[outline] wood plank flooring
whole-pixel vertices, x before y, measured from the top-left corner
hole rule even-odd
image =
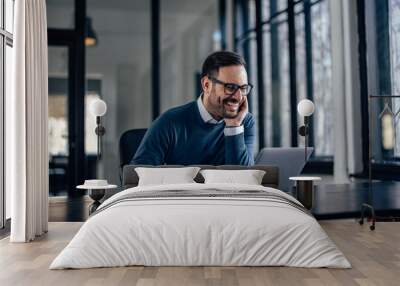
[[[314,269],[279,267],[130,267],[75,270],[48,270],[48,266],[58,253],[63,249],[83,223],[68,222],[50,223],[49,228],[49,233],[31,243],[23,244],[10,244],[8,238],[0,240],[0,285],[4,286],[13,285],[66,285],[70,286],[79,285],[110,285],[165,286],[198,285],[205,286],[216,285],[243,286],[284,285],[383,285],[387,286],[400,284],[398,276],[400,272],[400,224],[395,222],[378,223],[376,231],[369,231],[368,225],[360,226],[353,220],[341,221],[320,221],[321,224],[331,238],[343,252],[352,264],[353,268],[348,270],[338,269]]]

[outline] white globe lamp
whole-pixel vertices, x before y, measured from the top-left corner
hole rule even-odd
[[[90,107],[90,111],[93,116],[98,117],[104,116],[107,110],[107,106],[105,102],[104,101],[100,99],[97,99],[93,101]]]
[[[305,162],[307,162],[307,149],[308,145],[309,125],[309,117],[314,113],[315,109],[314,103],[310,100],[306,99],[304,99],[299,102],[297,106],[297,110],[300,116],[304,117],[304,125],[300,126],[298,131],[301,136],[305,137]]]
[[[95,132],[97,136],[97,164],[98,164],[101,158],[102,151],[102,145],[101,138],[105,133],[106,131],[104,127],[101,123],[101,117],[105,115],[107,110],[107,105],[104,101],[100,99],[95,99],[91,104],[89,108],[92,115],[96,117],[96,122],[97,126],[95,130]]]
[[[302,99],[298,104],[297,108],[298,112],[301,116],[306,117],[311,116],[314,112],[315,109],[314,104],[311,100],[306,99]]]

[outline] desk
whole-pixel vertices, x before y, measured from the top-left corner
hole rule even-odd
[[[319,185],[315,187],[314,196],[314,204],[312,210],[312,212],[317,219],[327,219],[350,218],[360,217],[361,204],[368,202],[369,196],[369,182],[363,183],[337,184],[331,184]],[[383,181],[381,182],[373,182],[372,185],[373,199],[372,203],[378,216],[391,218],[389,217],[400,216],[400,182],[388,181]]]

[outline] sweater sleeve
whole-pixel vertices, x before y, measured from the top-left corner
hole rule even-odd
[[[225,164],[232,165],[248,165],[246,166],[254,165],[253,151],[255,135],[254,120],[251,114],[248,115],[243,122],[244,132],[235,135],[229,136],[225,136]]]
[[[143,139],[131,161],[130,164],[141,165],[161,165],[165,163],[167,153],[170,142],[169,129],[170,124],[169,123],[165,116],[161,116],[155,121],[153,123],[146,133]]]

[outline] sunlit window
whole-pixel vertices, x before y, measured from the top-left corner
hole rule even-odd
[[[374,95],[400,95],[400,0],[387,0],[385,1],[374,1],[373,11],[374,11],[376,31],[369,43],[368,53],[370,58],[376,61],[376,68],[369,70],[370,78],[376,79],[376,90]],[[370,101],[371,109],[370,127],[374,136],[371,138],[373,151],[373,162],[380,164],[392,164],[400,161],[400,98],[375,98]]]
[[[314,157],[331,159],[333,155],[333,115],[332,110],[333,98],[331,92],[332,71],[329,1],[325,0],[317,1],[295,1],[294,8],[294,19],[289,19],[288,0],[265,0],[261,2],[262,12],[263,50],[262,66],[263,71],[265,112],[264,123],[265,147],[288,147],[292,145],[293,137],[297,137],[298,145],[302,146],[304,139],[297,134],[297,126],[292,126],[292,115],[298,111],[291,109],[300,99],[308,98],[314,101],[316,108],[312,123],[311,141],[315,149]],[[237,48],[239,52],[246,56],[244,47],[247,43],[243,39],[250,39],[250,35],[256,31],[253,7],[254,1],[240,1],[242,11],[236,13],[237,18],[244,13],[248,13],[249,31],[242,31],[236,28],[238,43]],[[296,91],[291,90],[290,66],[291,62],[289,41],[291,37],[295,37],[296,67]],[[256,61],[249,61],[251,73],[255,76],[261,59],[256,59],[254,50],[248,57]],[[289,34],[289,20],[294,20],[295,24],[294,33]],[[255,88],[253,98],[258,99],[257,90]],[[302,118],[297,117],[298,125],[302,124]],[[258,110],[253,108],[253,114],[258,115]],[[293,96],[294,91],[297,98]],[[254,47],[256,42],[254,38]],[[241,24],[242,20],[238,19]]]
[[[389,3],[389,27],[390,31],[389,35],[390,39],[390,54],[392,85],[392,94],[396,95],[400,95],[400,0],[391,0]],[[391,101],[392,105],[392,110],[395,116],[393,123],[395,127],[395,131],[394,136],[395,136],[394,155],[396,157],[400,157],[400,99],[394,99]]]
[[[3,72],[0,72],[1,77],[0,80],[0,134],[0,148],[4,149],[0,151],[0,164],[4,166],[4,154],[6,154],[5,145],[5,133],[6,131],[5,120],[1,120],[6,117],[6,106],[7,106],[12,93],[12,73],[14,61],[12,52],[13,48],[14,14],[14,0],[0,0],[0,56],[0,67]],[[11,188],[5,188],[5,169],[2,167],[0,177],[0,228],[4,226],[5,219],[10,218],[11,214],[10,205],[11,207],[11,195],[8,190]]]
[[[334,151],[333,146],[334,141],[333,130],[334,115],[332,111],[333,101],[333,97],[331,93],[332,87],[332,63],[331,40],[330,28],[329,9],[329,1],[324,0],[311,7],[312,35],[312,58],[313,80],[313,100],[316,108],[313,120],[314,126],[314,143],[316,156],[332,156]]]

